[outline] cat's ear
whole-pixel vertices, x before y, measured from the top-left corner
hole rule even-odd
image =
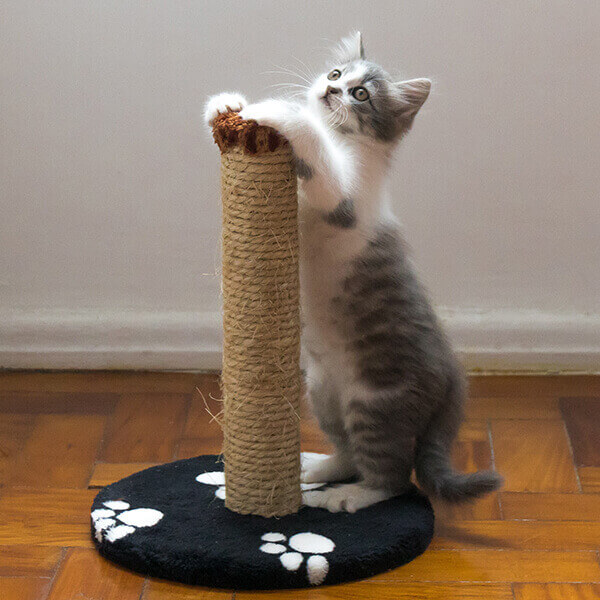
[[[431,80],[424,78],[419,78],[400,82],[395,85],[399,93],[400,107],[400,116],[405,119],[412,119],[417,113],[428,97],[431,89]]]
[[[348,36],[342,39],[335,50],[335,56],[340,63],[350,62],[354,60],[364,59],[365,55],[361,32],[355,31]]]

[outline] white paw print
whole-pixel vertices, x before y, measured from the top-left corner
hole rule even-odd
[[[207,472],[200,474],[195,478],[197,482],[208,485],[216,486],[215,495],[218,498],[224,500],[226,496],[225,475],[223,471],[215,471],[213,472]],[[301,483],[301,487],[302,491],[315,490],[327,484],[325,483]],[[325,455],[307,452],[303,452],[301,457],[303,463],[307,460],[324,457]]]
[[[94,526],[96,539],[100,542],[104,540],[112,542],[125,537],[135,532],[138,528],[154,526],[163,518],[164,514],[157,510],[149,508],[144,508],[130,509],[130,504],[121,500],[115,500],[102,503],[105,508],[100,508],[92,511],[91,515]]]
[[[213,472],[206,472],[201,474],[196,477],[196,481],[200,483],[209,485],[216,486],[215,495],[218,498],[224,500],[226,496],[225,475],[223,471],[217,471]],[[304,491],[317,489],[327,484],[324,483],[301,483],[301,489]]]
[[[307,577],[311,585],[320,585],[325,579],[329,569],[329,564],[324,554],[332,552],[335,548],[334,541],[324,536],[308,532],[296,534],[287,539],[285,535],[275,532],[271,532],[263,535],[260,539],[265,543],[260,546],[260,550],[268,554],[278,555],[282,566],[290,571],[298,571],[304,560],[304,554],[308,554],[307,563]],[[284,545],[286,541],[289,548]]]
[[[210,485],[217,486],[215,493],[216,497],[224,500],[226,495],[225,492],[225,475],[223,471],[216,471],[214,472],[206,472],[201,474],[196,477],[196,481],[200,483]]]

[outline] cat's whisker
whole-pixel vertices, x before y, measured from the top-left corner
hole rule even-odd
[[[300,92],[291,92],[287,93],[284,93],[283,97],[292,100],[303,99],[305,98],[305,94]]]
[[[301,79],[305,79],[296,72],[290,69],[276,65],[275,64],[276,69],[263,72],[263,73],[268,74],[282,74],[291,75],[295,77],[297,77]]]
[[[309,80],[311,77],[311,75],[307,73],[300,69],[298,69],[297,74],[298,76],[304,78],[302,79]]]
[[[335,120],[336,110],[337,109],[333,109],[327,116],[327,123],[329,126],[333,126]]]
[[[337,127],[344,123],[345,119],[338,123],[338,117],[342,116],[343,117],[345,113],[344,112],[345,107],[342,103],[337,103],[337,106],[333,110],[328,120],[331,127]]]
[[[277,83],[267,86],[271,88],[274,87],[292,87],[305,89],[309,89],[310,88],[306,85],[295,83]]]
[[[332,115],[331,124],[332,127],[336,127],[339,125],[338,120],[338,119],[340,115],[340,110],[339,108],[335,110]]]
[[[343,117],[344,115],[344,111],[345,107],[342,103],[338,103],[336,107],[333,112],[333,115],[335,119],[335,126],[339,126],[341,123],[337,121],[339,121],[339,117]]]
[[[295,83],[276,83],[267,87],[273,88],[279,91],[286,99],[294,100],[306,98],[306,90],[309,89],[306,85]]]
[[[305,82],[309,85],[313,84],[312,83],[307,77],[303,75],[298,72],[288,68],[279,66],[280,65],[275,65],[276,68],[286,72],[286,73],[295,77],[297,77]]]
[[[287,69],[281,68],[280,68],[276,70],[271,70],[263,71],[260,73],[261,75],[270,74],[279,74],[294,75],[292,76],[298,77],[298,73],[295,72]]]
[[[295,60],[302,66],[301,72],[309,78],[315,80],[317,77],[316,73],[312,70],[311,70],[309,66],[300,59],[296,57],[291,57]]]
[[[274,96],[281,98],[300,98],[305,97],[303,93],[295,90],[285,89],[280,89],[282,90],[277,90],[278,93],[274,93]]]
[[[306,83],[310,83],[309,81],[302,77],[297,73],[291,71],[285,70],[268,70],[270,71],[265,71],[261,72],[261,75],[270,75],[274,74],[279,75],[292,76],[297,78]]]
[[[349,118],[350,114],[348,107],[344,106],[344,118],[341,124],[340,125],[344,125]]]

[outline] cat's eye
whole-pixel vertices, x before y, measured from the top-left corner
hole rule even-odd
[[[352,94],[356,100],[361,101],[365,101],[369,99],[369,92],[363,87],[357,87],[353,89]]]
[[[341,77],[341,73],[339,70],[335,69],[334,69],[327,75],[328,80],[332,80],[333,81],[338,79]]]

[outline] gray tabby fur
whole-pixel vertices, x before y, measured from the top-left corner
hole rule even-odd
[[[359,393],[350,399],[342,415],[334,393],[313,390],[313,402],[322,427],[342,453],[351,455],[363,480],[368,486],[400,493],[406,490],[414,467],[420,484],[429,492],[451,502],[464,501],[496,489],[502,481],[495,472],[482,472],[466,475],[453,471],[450,462],[451,447],[462,421],[462,408],[466,385],[462,370],[407,257],[405,246],[397,230],[389,226],[382,226],[363,252],[355,261],[350,274],[345,278],[340,294],[333,299],[332,311],[340,315],[339,328],[349,350],[354,356],[359,377],[373,393],[363,397]]]

